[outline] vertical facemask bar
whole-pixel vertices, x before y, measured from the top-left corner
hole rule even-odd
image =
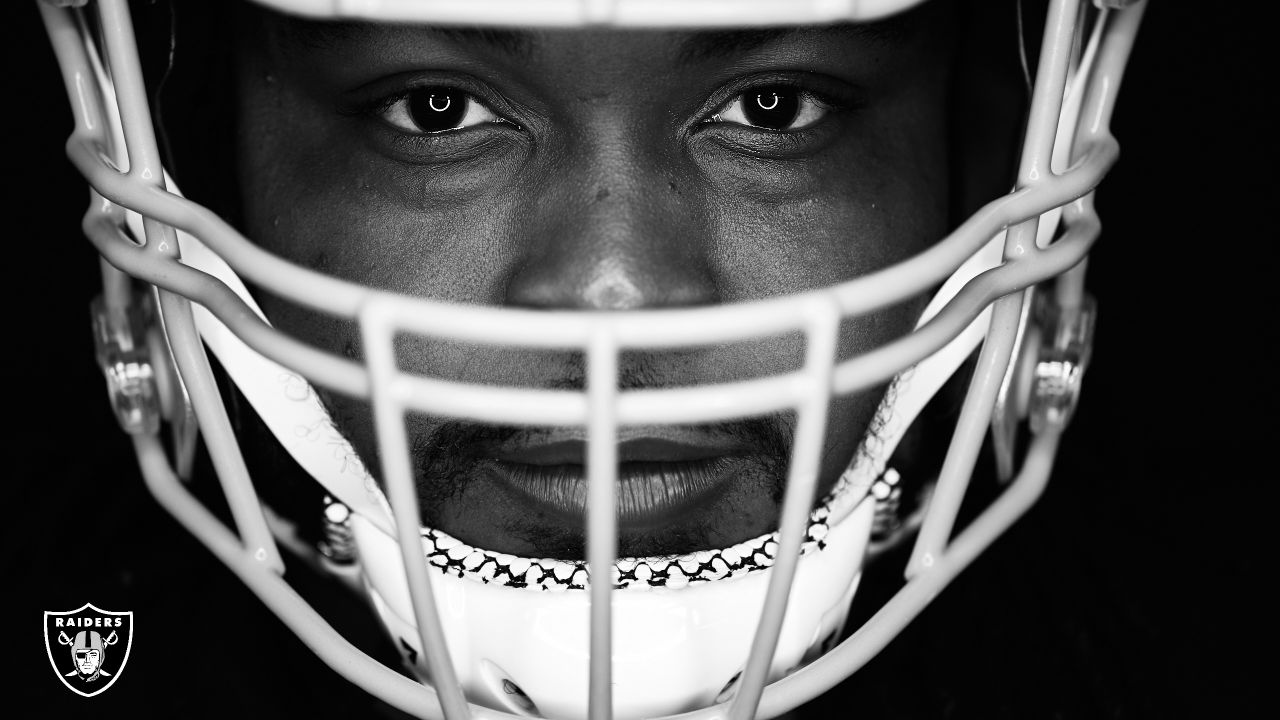
[[[1097,54],[1096,65],[1098,70],[1089,84],[1097,90],[1085,95],[1073,144],[1072,161],[1083,153],[1082,146],[1095,140],[1107,132],[1129,53],[1147,3],[1137,2],[1130,6],[1117,11],[1107,7],[1101,8],[1095,32],[1086,51],[1087,55]],[[1057,303],[1064,308],[1075,308],[1081,306],[1083,300],[1086,259],[1059,279],[1055,288]],[[1093,214],[1091,195],[1067,207],[1064,217],[1069,220],[1078,213]]]
[[[1067,147],[1055,147],[1054,165],[1069,165],[1081,154],[1080,143],[1077,139],[1077,135],[1086,116],[1081,107],[1089,95],[1085,92],[1088,87],[1082,78],[1069,89],[1068,102],[1075,104],[1074,117],[1077,121],[1071,125],[1065,138],[1060,138],[1059,143]],[[1058,278],[1053,284],[1056,304],[1065,310],[1079,309],[1085,301],[1084,279],[1087,271],[1088,261],[1087,257],[1076,266]],[[1092,68],[1108,23],[1109,10],[1105,7],[1100,9],[1079,63],[1073,63],[1072,74],[1079,68]],[[1074,203],[1064,209],[1063,223],[1069,223],[1068,214],[1075,207]],[[1083,17],[1087,14],[1081,13],[1082,19],[1077,30],[1078,35],[1084,36]]]
[[[41,1],[38,5],[52,45],[58,58],[65,89],[69,98],[75,125],[71,142],[90,140],[114,164],[122,164],[128,161],[118,156],[116,138],[105,118],[111,111],[99,89],[97,78],[105,76],[97,49],[81,12],[55,8]],[[114,241],[122,232],[125,220],[124,208],[108,201],[91,186],[89,205],[82,224],[83,231],[91,237],[96,233],[107,235]],[[126,317],[133,300],[132,279],[100,256],[99,267],[103,285],[103,303],[109,313]]]
[[[98,70],[92,65],[99,58],[95,47],[85,45],[92,42],[90,33],[83,26],[85,20],[82,13],[56,9],[41,1],[39,7],[54,48],[64,60],[61,64],[64,69],[69,67],[78,68],[72,73],[63,72],[65,88],[72,105],[75,124],[74,136],[96,136],[108,156],[117,161],[116,141],[103,119],[105,100],[98,91],[98,85],[95,79]],[[99,264],[103,287],[104,304],[112,311],[123,312],[132,302],[132,282],[129,276],[100,257]],[[123,226],[123,209],[107,201],[94,189],[90,188],[90,213],[110,214],[116,227]]]
[[[905,573],[908,579],[931,568],[945,549],[991,419],[1000,384],[1010,361],[1019,323],[1024,293],[1015,291],[994,303],[991,324],[933,495]],[[1079,0],[1052,0],[1046,22],[1045,41],[1041,48],[1026,135],[1019,167],[1017,185],[1020,190],[1050,177],[1052,156],[1073,48]],[[1037,252],[1036,241],[1039,219],[1038,215],[1008,229],[1004,254],[1006,263],[1015,263]]]
[[[838,304],[833,296],[819,295],[806,309],[806,357],[802,377],[805,385],[802,402],[797,405],[797,422],[778,535],[779,548],[772,568],[761,617],[743,673],[740,688],[730,707],[728,717],[732,720],[749,720],[755,716],[764,686],[767,681],[780,634],[810,512],[814,502],[824,443],[841,317]]]
[[[106,260],[100,258],[99,262],[103,288],[103,297],[106,307],[112,310],[119,311],[132,304],[132,280],[127,274],[110,265]],[[109,203],[95,192],[91,192],[91,206],[100,208],[104,208]],[[119,222],[123,223],[123,217],[119,217]]]
[[[80,113],[73,113],[79,123],[83,118],[85,127],[77,127],[77,133],[96,130],[106,154],[123,167],[128,163],[127,158],[120,157],[117,139],[108,125],[104,123],[99,108],[106,108],[105,100],[98,91],[98,84],[91,81],[94,77],[107,75],[101,65],[101,55],[92,44],[92,34],[84,27],[85,19],[83,13],[75,13],[73,17],[79,26],[78,31],[84,43],[91,44],[78,55],[80,66],[91,65],[92,71],[88,78],[84,73],[78,73],[75,91],[72,95],[80,97],[80,106],[85,113],[84,119]],[[132,281],[128,274],[112,266],[103,257],[99,260],[103,289],[103,302],[111,312],[125,313],[133,301]],[[124,209],[106,201],[95,189],[90,188],[90,212],[100,212],[110,214],[114,227],[124,227]],[[42,3],[41,7],[49,11],[44,13],[47,26],[50,18],[66,18],[70,15],[53,11]],[[106,111],[118,117],[118,108],[111,108]]]
[[[109,113],[118,116],[118,110],[107,107],[106,100],[100,92],[97,78],[107,75],[101,65],[101,57],[86,25],[84,13],[59,9],[42,2],[38,5],[52,45],[58,57],[75,124],[72,138],[92,138],[102,154],[109,158],[113,164],[123,167],[127,165],[127,158],[119,157],[117,140],[111,126],[104,119]],[[99,256],[99,272],[102,283],[102,302],[108,316],[128,317],[133,300],[132,278]],[[124,209],[108,201],[90,186],[90,201],[82,225],[84,233],[104,232],[114,238],[121,233],[125,222]]]
[[[1097,89],[1086,96],[1077,133],[1077,144],[1094,143],[1108,135],[1116,98],[1120,88],[1124,70],[1147,3],[1142,0],[1120,10],[1103,10],[1104,35],[1099,47],[1097,69],[1089,85]]]
[[[1010,361],[1020,321],[1024,293],[1016,292],[997,301],[994,305],[987,336],[980,352],[976,369],[960,413],[956,429],[935,490],[929,500],[930,506],[905,573],[908,579],[933,567],[946,548],[960,503],[963,499],[994,408],[997,391]]]
[[[255,493],[192,318],[189,301],[163,289],[158,296],[178,369],[186,384],[213,463],[238,530],[251,557],[279,573],[283,573],[283,564]],[[147,186],[158,192],[165,192],[164,173],[152,123],[132,22],[126,0],[101,0],[98,6],[108,69],[114,89],[129,162],[128,181]],[[177,262],[180,255],[176,233],[173,228],[149,217],[144,217],[145,251],[156,253],[170,262]]]
[[[397,322],[394,302],[386,302],[373,295],[362,308],[359,318],[370,383],[370,394],[385,489],[393,513],[402,560],[423,655],[446,720],[463,720],[470,717],[470,709],[457,678],[442,628],[420,535],[421,524],[405,421],[407,392],[400,381],[400,372],[396,363],[394,345]]]
[[[590,647],[588,712],[590,720],[607,720],[612,717],[612,569],[617,553],[616,487],[618,470],[617,429],[618,346],[607,324],[602,323],[595,329],[589,345],[588,395],[589,411],[587,552],[590,583]]]
[[[1088,366],[1097,314],[1096,304],[1084,289],[1087,259],[1056,279],[1052,289],[1057,314],[1048,331],[1046,352],[1042,354],[1032,381],[1037,389],[1030,399],[1028,411],[1032,432],[1041,432],[1047,427],[1063,427],[1073,415],[1080,390],[1080,376]],[[1120,10],[1104,7],[1100,9],[1098,21],[1084,54],[1087,59],[1095,59],[1100,71],[1092,73],[1091,84],[1098,90],[1083,96],[1069,157],[1073,162],[1087,151],[1087,146],[1106,138],[1115,95],[1118,91],[1123,69],[1145,6],[1144,2],[1121,2],[1115,4]],[[1098,223],[1091,191],[1064,208],[1063,219],[1069,225]]]

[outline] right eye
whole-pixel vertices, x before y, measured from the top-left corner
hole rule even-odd
[[[413,134],[438,134],[459,130],[486,123],[504,122],[502,118],[467,92],[455,88],[443,86],[427,86],[412,89],[394,98],[378,114],[385,122],[402,131]]]

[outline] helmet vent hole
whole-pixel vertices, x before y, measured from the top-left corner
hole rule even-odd
[[[799,662],[785,671],[784,676],[788,676],[813,662],[830,651],[839,643],[839,629],[833,629],[820,639],[813,642],[806,651]]]
[[[505,671],[495,664],[487,660],[481,660],[482,675],[487,683],[491,692],[502,706],[508,710],[522,716],[539,718],[543,717],[532,699]]]
[[[503,680],[502,686],[504,693],[513,697],[513,701],[530,711],[536,712],[536,706],[524,691],[514,683],[509,680]]]
[[[742,672],[741,670],[732,676],[717,695],[715,699],[715,703],[721,703],[726,702],[732,698],[736,693],[738,682],[741,676]]]

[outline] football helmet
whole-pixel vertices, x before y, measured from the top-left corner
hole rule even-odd
[[[612,312],[526,309],[453,304],[365,287],[276,257],[246,238],[218,214],[181,196],[162,162],[127,0],[39,0],[76,119],[67,154],[93,190],[83,230],[102,257],[104,290],[93,311],[96,347],[116,416],[131,437],[147,484],[155,497],[335,671],[395,707],[421,717],[734,717],[774,717],[824,692],[865,664],[1040,496],[1077,399],[1091,347],[1095,308],[1083,290],[1084,261],[1100,230],[1092,194],[1119,152],[1107,125],[1145,2],[1141,0],[1049,0],[1014,189],[986,204],[947,236],[911,258],[837,285],[790,296],[716,306]],[[586,560],[523,558],[475,547],[421,523],[404,417],[412,412],[506,425],[583,428],[588,439]],[[797,417],[777,531],[730,547],[671,557],[618,558],[616,514],[619,435],[627,426],[706,423],[786,411]],[[702,28],[868,22],[906,11],[920,0],[471,0],[461,3],[412,0],[255,0],[276,11],[320,18],[468,26]],[[317,563],[364,595],[401,650],[411,679],[353,647],[285,579],[281,546],[316,555],[259,496],[233,431],[208,352],[290,455],[329,494]],[[397,364],[395,341],[405,334],[502,347],[573,350],[586,359],[586,389],[534,389],[453,382],[406,372]],[[619,381],[620,353],[740,342],[789,333],[804,336],[805,360],[796,371],[738,382],[624,390]],[[887,533],[881,510],[898,500],[893,452],[923,408],[975,353],[976,362],[941,470],[918,511]],[[829,401],[891,382],[870,436],[829,494],[815,497]],[[359,360],[324,352],[272,327],[246,284],[309,309],[359,324],[364,353]],[[915,537],[901,590],[851,635],[843,627],[866,559],[884,537]],[[836,357],[839,323],[933,292],[913,331],[850,359]],[[374,411],[380,466],[374,474],[330,420],[316,387],[369,400]],[[954,525],[987,433],[1006,487],[964,528]],[[232,519],[226,523],[188,489],[198,435],[202,436]]]
[[[76,634],[71,647],[72,656],[77,670],[81,675],[89,679],[97,679],[105,656],[105,650],[103,638],[97,631],[81,631]],[[107,644],[114,643],[114,636],[112,636]]]

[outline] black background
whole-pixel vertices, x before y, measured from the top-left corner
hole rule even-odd
[[[1276,403],[1273,267],[1276,205],[1275,77],[1256,4],[1155,2],[1147,15],[1114,120],[1122,159],[1098,195],[1105,230],[1090,267],[1090,282],[1101,303],[1098,342],[1082,405],[1046,495],[1034,510],[954,583],[884,654],[814,707],[814,716],[869,717],[1060,718],[1253,717],[1262,715],[1275,601],[1262,585],[1273,565],[1269,527]],[[78,229],[88,191],[62,155],[70,118],[56,67],[32,2],[17,3],[6,41],[7,235],[6,440],[15,460],[3,513],[6,716],[360,717],[362,694],[323,666],[225,569],[161,511],[142,486],[130,448],[114,427],[92,355],[87,307],[97,288],[95,257]],[[67,692],[50,671],[40,630],[43,610],[70,610],[88,601],[108,610],[134,610],[137,632],[133,654],[117,685],[89,701]]]

